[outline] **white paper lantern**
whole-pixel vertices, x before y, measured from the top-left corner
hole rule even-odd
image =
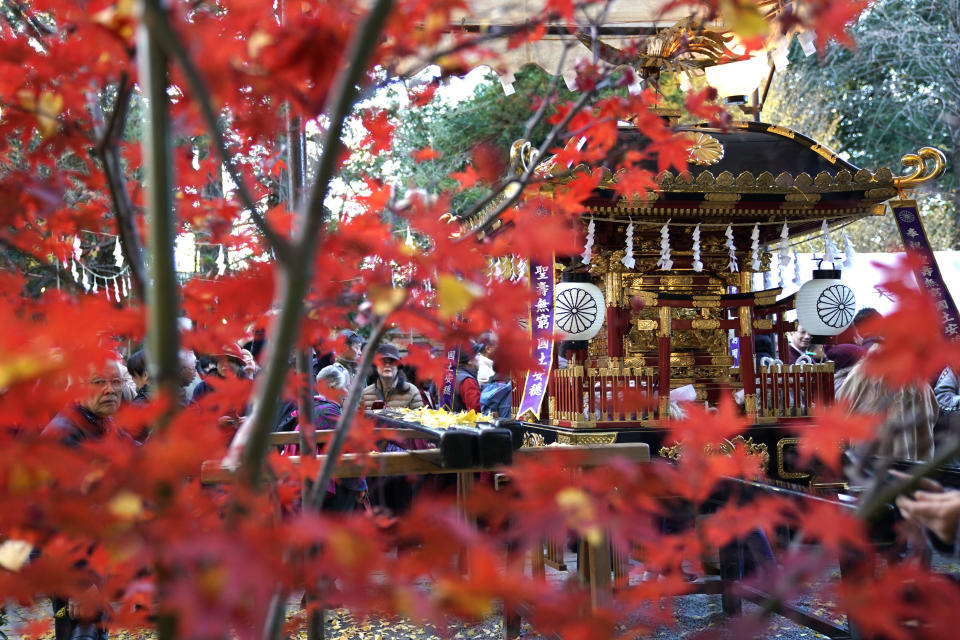
[[[827,337],[839,334],[852,323],[856,310],[856,300],[853,291],[840,281],[840,270],[813,270],[813,279],[803,284],[796,294],[795,300],[798,324],[814,337],[814,342],[823,343]]]
[[[606,310],[604,298],[600,289],[592,283],[586,282],[561,282],[555,288],[555,327],[565,340],[586,341],[597,335],[603,323]]]

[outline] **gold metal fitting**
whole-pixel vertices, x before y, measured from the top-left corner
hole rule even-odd
[[[894,183],[897,189],[910,188],[931,180],[941,177],[946,167],[946,155],[940,150],[933,147],[921,147],[917,153],[907,154],[902,157],[901,162],[905,167],[911,169],[911,173],[903,176],[894,177]],[[932,162],[932,168],[928,168],[928,162]]]

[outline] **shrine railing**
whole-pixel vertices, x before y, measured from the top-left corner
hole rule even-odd
[[[832,362],[821,364],[774,364],[757,367],[756,375],[757,405],[758,416],[764,418],[811,416],[815,407],[831,404],[834,400],[834,366]]]
[[[610,426],[614,423],[654,426],[661,418],[657,400],[657,367],[604,369],[574,366],[551,371],[548,390],[549,410],[544,412],[554,425],[572,427]],[[832,403],[834,399],[833,363],[826,364],[772,365],[758,367],[755,376],[756,400],[756,416],[759,421],[768,422],[783,418],[811,416],[814,407]],[[514,412],[519,405],[523,386],[521,380],[514,380],[512,401]],[[742,387],[739,368],[732,368],[730,383],[735,388]]]

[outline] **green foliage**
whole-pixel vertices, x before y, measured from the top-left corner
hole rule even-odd
[[[960,14],[960,0],[879,0],[851,30],[857,45],[855,51],[833,44],[820,56],[805,57],[796,45],[791,54],[791,66],[776,76],[764,110],[765,120],[789,126],[833,147],[854,164],[873,170],[885,166],[898,173],[902,156],[926,145],[942,149],[949,158],[947,174],[937,183],[918,195],[935,249],[955,247],[960,243],[958,216],[960,174],[955,168],[960,160]],[[896,236],[892,220],[872,220],[849,227],[855,242],[862,250],[890,250],[890,235]]]
[[[351,163],[344,171],[343,179],[348,182],[362,172],[389,176],[398,198],[410,189],[417,188],[433,192],[445,190],[455,192],[451,205],[453,214],[462,214],[483,197],[485,190],[480,186],[461,190],[449,174],[463,170],[470,161],[473,150],[480,143],[490,144],[500,151],[506,164],[511,144],[523,136],[527,123],[533,115],[539,98],[549,94],[554,85],[554,78],[538,67],[529,66],[516,74],[514,85],[515,93],[507,97],[495,73],[489,70],[468,95],[456,100],[441,91],[423,108],[409,109],[406,91],[393,93],[387,109],[396,125],[392,149],[373,158],[361,150],[355,150]],[[530,139],[535,143],[543,139],[550,127],[543,120],[533,128]],[[418,161],[412,153],[428,146],[439,153],[438,158]],[[576,94],[567,91],[560,80],[558,100],[568,100]],[[378,171],[370,171],[371,161]]]

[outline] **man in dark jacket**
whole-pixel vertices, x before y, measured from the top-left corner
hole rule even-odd
[[[112,417],[120,407],[123,380],[118,362],[110,361],[102,369],[94,371],[85,382],[87,395],[78,402],[64,409],[42,430],[41,436],[56,439],[66,446],[79,448],[86,441],[104,438],[112,430]],[[71,603],[61,597],[53,597],[55,640],[69,640],[81,629],[95,634],[99,638],[106,638],[106,631],[97,627],[95,622],[84,622],[74,617]]]
[[[85,440],[103,437],[109,429],[111,416],[119,409],[123,382],[118,363],[111,361],[101,370],[94,372],[85,383],[89,391],[89,395],[58,413],[42,431],[41,436],[55,438],[69,446],[77,446]]]

